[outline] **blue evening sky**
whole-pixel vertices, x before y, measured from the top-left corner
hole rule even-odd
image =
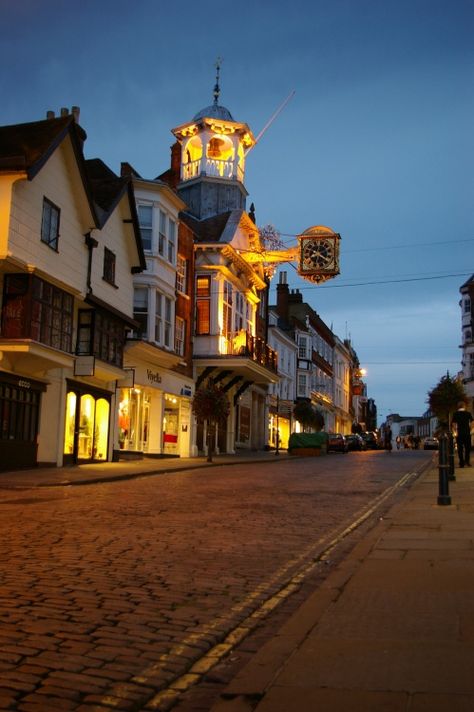
[[[367,372],[368,395],[376,400],[381,421],[389,412],[419,416],[426,408],[426,394],[448,370],[454,375],[460,368],[461,319],[458,288],[474,270],[473,230],[474,0],[255,0],[251,3],[166,2],[155,0],[0,0],[0,125],[44,119],[47,110],[78,105],[88,137],[85,148],[87,158],[100,157],[118,173],[121,161],[129,161],[144,177],[154,177],[168,168],[173,128],[191,119],[198,110],[212,102],[216,57],[222,57],[220,102],[240,121],[247,121],[256,136],[292,91],[296,92],[247,158],[246,185],[260,225],[273,224],[288,245],[295,244],[294,236],[314,224],[326,224],[341,234],[341,276],[319,287],[299,279],[293,264],[284,265],[291,288],[301,289],[303,296],[342,339],[349,335]]]

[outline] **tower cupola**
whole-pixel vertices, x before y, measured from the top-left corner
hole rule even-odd
[[[217,72],[213,103],[196,113],[191,121],[171,130],[181,147],[180,181],[177,188],[181,198],[187,203],[190,213],[199,219],[204,219],[232,209],[245,209],[245,201],[247,194],[244,185],[245,163],[246,153],[256,143],[248,124],[235,121],[229,110],[218,103],[220,91],[219,80],[219,64],[217,64]]]

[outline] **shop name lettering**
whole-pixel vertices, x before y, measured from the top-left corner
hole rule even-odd
[[[159,383],[161,383],[162,379],[160,374],[147,369],[147,377],[150,382]]]

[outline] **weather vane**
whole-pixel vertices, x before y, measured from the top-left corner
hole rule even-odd
[[[222,61],[222,57],[218,56],[215,64],[216,70],[216,82],[214,88],[214,105],[217,106],[218,104],[218,100],[220,93],[219,77],[220,73],[220,69]]]

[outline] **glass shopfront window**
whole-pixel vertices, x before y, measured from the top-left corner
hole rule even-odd
[[[86,388],[79,384],[75,386],[70,386],[67,394],[66,401],[64,448],[64,464],[71,464],[80,461],[107,461],[110,412],[110,394],[95,392],[86,392]]]
[[[150,396],[146,390],[139,388],[121,389],[120,394],[118,423],[119,427],[119,445],[121,450],[144,452],[148,450],[150,411]]]

